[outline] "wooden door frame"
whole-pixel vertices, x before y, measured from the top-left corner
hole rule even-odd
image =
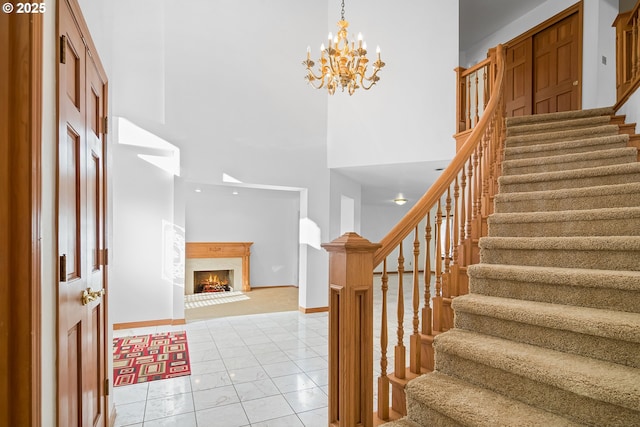
[[[41,184],[42,106],[43,16],[38,14],[15,14],[1,13],[0,18],[0,57],[5,58],[0,63],[0,93],[7,95],[0,102],[0,174],[0,244],[0,267],[5,283],[0,288],[0,348],[4,349],[0,354],[0,425],[40,426],[42,422],[41,403],[41,268],[42,264],[41,247]]]
[[[578,98],[577,110],[582,108],[582,87],[583,75],[582,71],[583,59],[583,19],[584,15],[583,6],[583,0],[580,0],[579,2],[562,11],[520,35],[509,41],[505,45],[507,49],[523,41],[528,38],[532,38],[537,34],[547,29],[575,13],[578,13],[578,30],[577,34],[578,42],[578,77],[579,81],[577,98]],[[532,93],[531,106],[533,112],[533,95]],[[532,82],[533,85],[533,77]]]

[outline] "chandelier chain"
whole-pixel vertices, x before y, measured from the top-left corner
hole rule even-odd
[[[344,21],[345,19],[345,11],[344,0],[342,0],[341,7],[341,20]]]

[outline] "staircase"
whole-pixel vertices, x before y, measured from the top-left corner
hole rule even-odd
[[[620,133],[610,108],[507,118],[507,136],[503,172],[494,201],[495,211],[488,219],[488,236],[480,239],[480,263],[468,268],[470,294],[454,298],[455,328],[435,337],[435,372],[411,380],[406,387],[407,417],[385,425],[392,426],[640,426],[640,166],[636,147],[628,147],[629,135]]]

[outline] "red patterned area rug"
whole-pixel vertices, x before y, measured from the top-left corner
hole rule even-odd
[[[121,386],[187,375],[191,374],[186,332],[182,331],[118,338],[114,338],[113,342],[114,352],[113,358],[114,374],[114,386]]]

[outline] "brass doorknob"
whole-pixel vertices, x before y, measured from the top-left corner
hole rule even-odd
[[[573,82],[573,86],[578,86],[579,81],[577,80]]]
[[[82,305],[86,305],[93,301],[94,301],[99,298],[105,294],[105,289],[103,288],[97,291],[92,291],[91,287],[86,288],[82,293]]]

